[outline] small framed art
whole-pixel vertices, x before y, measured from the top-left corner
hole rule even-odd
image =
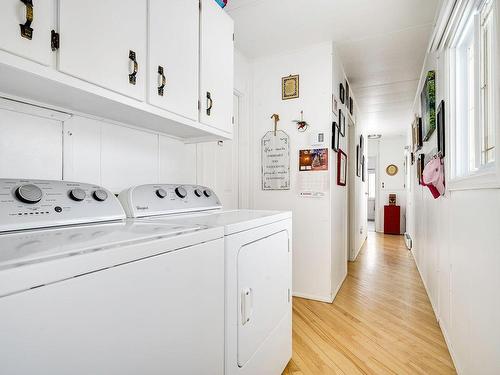
[[[347,176],[347,154],[343,152],[343,151],[339,149],[337,155],[337,184],[341,186],[346,186]]]
[[[337,123],[336,122],[332,122],[332,150],[337,152],[339,149],[339,137],[340,139],[339,127]]]
[[[339,88],[339,98],[341,103],[344,104],[345,102],[345,91],[344,86],[341,82]]]
[[[365,175],[366,171],[365,173],[366,168],[365,167],[365,155],[362,156],[361,167],[362,181],[365,182]]]
[[[341,109],[339,109],[339,117],[338,119],[339,123],[340,135],[344,137],[345,137],[346,132],[345,129],[345,116]]]
[[[418,156],[417,163],[417,177],[419,185],[424,185],[423,178],[423,171],[425,167],[425,154],[421,154]]]
[[[440,153],[440,157],[443,158],[445,157],[445,105],[444,101],[441,101],[438,108],[437,117],[437,125],[438,147],[438,152]]]
[[[421,149],[423,145],[422,134],[422,119],[419,117],[415,116],[415,119],[412,125],[412,134],[413,152],[416,152]]]
[[[356,174],[359,178],[361,175],[361,169],[360,171],[361,160],[360,147],[358,144],[356,147]]]
[[[349,111],[352,116],[353,114],[354,108],[353,101],[352,97],[349,97]]]
[[[290,75],[290,76],[282,78],[282,100],[286,100],[290,99],[299,98],[299,75]]]

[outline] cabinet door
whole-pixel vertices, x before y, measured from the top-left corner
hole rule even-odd
[[[232,109],[233,87],[233,38],[234,26],[233,21],[225,11],[212,0],[201,0],[201,18],[200,51],[201,55],[200,64],[200,97],[201,101],[200,122],[224,131],[232,132]]]
[[[0,14],[0,49],[46,65],[50,65],[52,60],[51,41],[51,32],[54,22],[54,0],[32,0],[32,6],[23,4],[20,0],[2,0],[2,4]],[[32,17],[31,25],[26,25],[24,35],[23,35],[21,26],[26,24],[30,14]]]
[[[150,104],[163,108],[177,114],[194,120],[198,120],[198,86],[199,64],[199,0],[170,1],[160,0],[149,0],[149,75],[148,96]]]
[[[145,99],[146,75],[147,15],[147,0],[92,0],[82,1],[60,0],[59,16],[60,20],[60,46],[58,68],[63,72],[125,95],[141,100]],[[134,65],[137,72],[134,80]]]

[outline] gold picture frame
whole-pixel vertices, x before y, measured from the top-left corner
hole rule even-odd
[[[289,75],[291,76],[283,77],[282,80],[282,100],[287,100],[292,99],[299,98],[299,75]]]

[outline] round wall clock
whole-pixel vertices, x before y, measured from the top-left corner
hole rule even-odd
[[[396,165],[392,164],[386,168],[386,173],[390,176],[395,176],[398,172],[398,167]]]

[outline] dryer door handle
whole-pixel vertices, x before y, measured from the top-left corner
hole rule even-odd
[[[244,325],[250,322],[253,310],[253,290],[250,288],[244,288],[241,292],[241,314],[242,322],[241,320],[242,325]]]

